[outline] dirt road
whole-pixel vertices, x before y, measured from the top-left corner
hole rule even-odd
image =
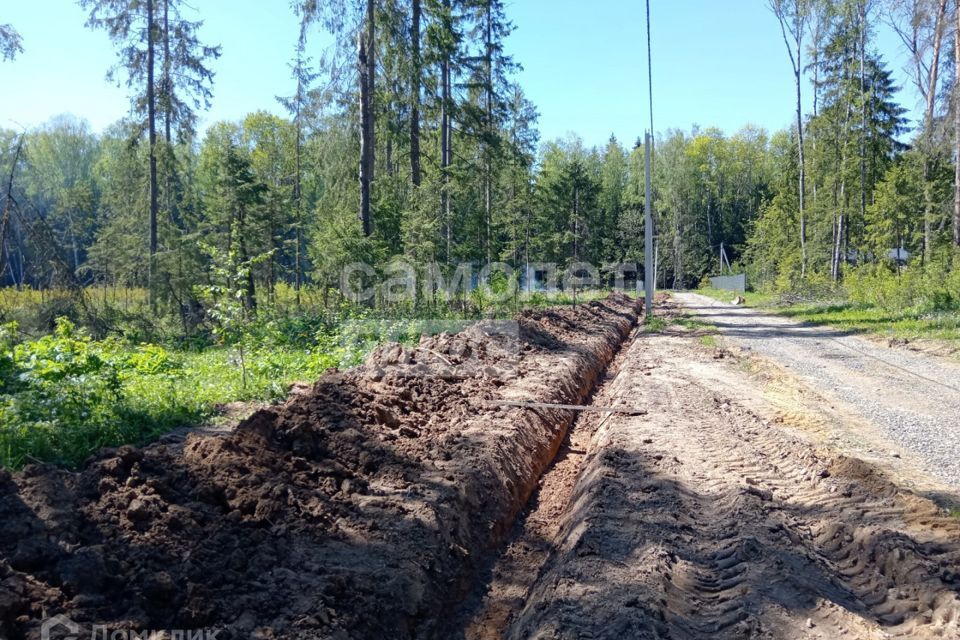
[[[774,419],[778,412],[751,392],[757,381],[730,353],[705,347],[693,333],[674,327],[661,334],[641,334],[627,352],[613,381],[594,399],[595,403],[637,402],[651,409],[647,416],[612,415],[591,435],[577,480],[551,530],[541,513],[556,509],[550,480],[528,516],[541,539],[524,527],[517,531],[505,557],[493,569],[485,603],[463,636],[469,638],[652,638],[960,638],[960,520],[947,516],[931,502],[892,484],[872,465],[816,445]],[[517,562],[517,547],[529,549],[530,567]],[[553,548],[547,560],[540,563],[543,546]],[[516,608],[508,617],[502,611],[512,600]]]
[[[415,347],[385,346],[355,370],[330,373],[283,405],[259,412],[228,434],[198,435],[146,447],[103,451],[78,474],[37,465],[0,479],[0,640],[37,640],[45,618],[63,612],[84,628],[103,626],[121,637],[158,629],[216,630],[222,639],[358,640],[371,638],[446,639],[810,639],[960,638],[960,520],[859,456],[847,456],[810,425],[843,431],[853,423],[811,391],[784,410],[780,389],[801,393],[784,373],[773,393],[746,355],[702,342],[702,332],[672,322],[659,334],[638,329],[636,302],[615,296],[583,306],[520,315],[509,339],[482,323],[458,335],[428,337]],[[621,408],[623,412],[573,412],[557,403]],[[675,302],[660,308],[670,322],[681,313]]]
[[[693,293],[681,293],[674,296],[691,314],[718,327],[723,336],[798,375],[810,388],[868,422],[874,433],[865,434],[866,453],[891,456],[900,455],[907,457],[921,470],[960,491],[960,365],[943,359],[901,349],[892,349],[865,339],[767,314],[755,309],[734,306]]]

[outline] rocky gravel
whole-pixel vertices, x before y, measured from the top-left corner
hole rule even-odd
[[[853,335],[764,313],[755,309],[736,306],[693,293],[679,293],[674,296],[693,315],[716,326],[722,335],[742,347],[771,360],[798,376],[824,397],[842,403],[878,428],[887,440],[911,454],[926,473],[960,491],[960,365],[942,358],[881,345]]]

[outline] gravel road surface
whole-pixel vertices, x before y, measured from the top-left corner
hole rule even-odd
[[[693,315],[716,326],[723,336],[796,374],[823,396],[842,403],[878,428],[885,438],[911,454],[931,476],[960,490],[960,365],[940,358],[879,345],[859,337],[769,314],[752,308],[736,306],[693,293],[679,293],[674,296]]]

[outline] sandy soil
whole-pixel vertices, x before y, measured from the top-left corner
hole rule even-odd
[[[574,421],[556,458],[544,474],[529,502],[517,521],[503,547],[488,555],[472,591],[461,605],[444,630],[444,637],[471,640],[495,640],[501,638],[512,617],[522,607],[542,568],[555,550],[555,541],[560,531],[561,517],[570,499],[588,452],[593,436],[614,414],[610,412],[592,413],[583,413]],[[637,327],[605,373],[592,400],[593,406],[634,408],[627,397],[620,392],[630,375],[619,375],[642,329]]]
[[[746,349],[799,379],[809,391],[820,396],[824,403],[851,417],[850,426],[832,435],[848,443],[860,457],[902,469],[904,479],[918,472],[939,483],[943,491],[960,492],[960,363],[924,353],[889,346],[827,328],[800,323],[745,307],[737,307],[695,294],[682,293],[674,295],[688,313],[716,326],[727,343]]]
[[[639,403],[652,409],[648,416],[611,415],[592,436],[570,498],[553,527],[536,526],[542,548],[530,564],[539,566],[512,574],[495,566],[483,608],[464,633],[465,637],[550,638],[953,638],[960,637],[960,523],[931,501],[898,487],[878,467],[817,444],[814,436],[781,421],[781,409],[767,401],[752,369],[727,349],[705,347],[695,334],[675,327],[661,334],[641,334],[625,354],[615,378],[594,401]],[[832,419],[830,412],[810,416],[811,421]],[[508,549],[505,569],[518,566]],[[509,614],[497,610],[498,604],[515,604]]]

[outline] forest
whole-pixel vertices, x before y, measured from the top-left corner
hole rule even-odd
[[[221,54],[217,43],[200,41],[201,16],[183,0],[78,0],[88,16],[85,26],[111,39],[117,62],[104,73],[129,91],[130,115],[100,133],[76,116],[64,115],[28,131],[0,128],[0,341],[0,462],[13,467],[33,457],[76,463],[99,445],[143,439],[174,425],[204,420],[232,401],[282,397],[289,382],[357,361],[379,337],[350,334],[349,319],[391,322],[414,338],[419,330],[410,318],[484,316],[543,302],[543,292],[516,293],[504,308],[490,302],[482,287],[459,299],[420,294],[405,302],[351,300],[340,287],[344,267],[361,262],[382,273],[398,261],[417,271],[438,266],[450,278],[459,266],[504,263],[519,271],[531,263],[592,264],[608,286],[610,265],[643,262],[644,148],[640,135],[593,148],[574,135],[541,141],[536,110],[516,78],[520,63],[505,46],[513,27],[504,0],[296,0],[288,9],[300,19],[300,37],[290,44],[289,94],[278,98],[285,117],[263,109],[236,121],[197,127],[217,88],[209,65]],[[796,101],[782,104],[794,125],[773,133],[748,124],[733,134],[709,127],[656,132],[652,168],[657,287],[692,289],[720,270],[720,248],[755,290],[794,301],[827,300],[926,315],[960,310],[960,113],[957,85],[960,66],[960,8],[947,0],[769,0],[770,28],[783,37],[783,72],[795,80]],[[879,26],[893,27],[911,61],[909,86],[897,87],[887,53],[875,44]],[[0,65],[14,64],[25,43],[12,25],[0,25]],[[335,37],[334,52],[322,56],[312,45],[319,32]],[[923,122],[909,129],[904,105],[923,103]],[[63,427],[80,425],[74,442],[64,442]]]

